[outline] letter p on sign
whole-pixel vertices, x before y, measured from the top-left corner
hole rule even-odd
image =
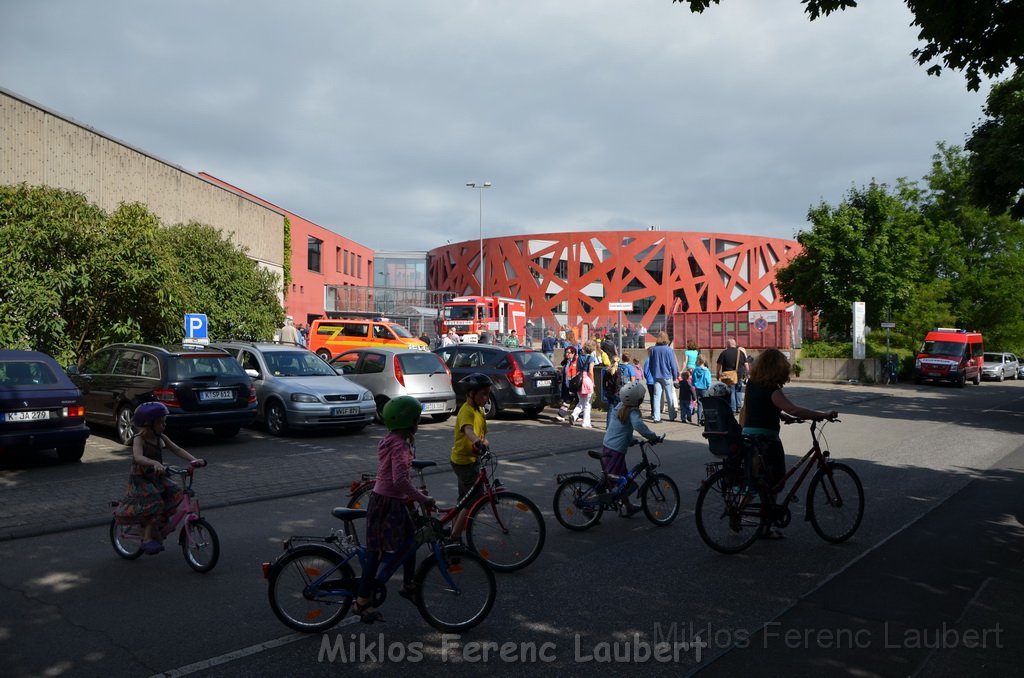
[[[207,316],[204,314],[185,314],[184,319],[185,339],[185,343],[197,343],[204,344],[208,343],[208,331]]]

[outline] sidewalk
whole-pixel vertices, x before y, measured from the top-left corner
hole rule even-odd
[[[1024,658],[1024,446],[929,513],[865,555],[754,634],[746,648],[733,648],[694,673],[704,676],[909,676],[948,677],[974,675],[1020,676]]]

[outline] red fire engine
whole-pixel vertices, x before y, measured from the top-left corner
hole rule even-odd
[[[450,329],[454,329],[463,342],[477,342],[481,331],[488,330],[492,335],[496,332],[506,335],[515,328],[521,342],[525,343],[526,304],[524,300],[501,297],[487,296],[473,296],[469,297],[455,297],[444,304],[441,332],[445,333]]]

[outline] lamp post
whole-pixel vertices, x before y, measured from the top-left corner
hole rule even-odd
[[[483,189],[492,187],[492,182],[486,181],[481,183],[473,182],[467,182],[465,186],[479,190],[479,195],[479,274],[480,296],[484,296],[484,260],[483,249],[482,226],[482,195]]]

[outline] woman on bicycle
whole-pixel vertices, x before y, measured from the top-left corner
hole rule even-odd
[[[196,458],[173,442],[164,434],[167,424],[168,409],[162,402],[149,402],[141,405],[135,411],[134,422],[139,431],[132,440],[132,465],[127,492],[115,511],[115,518],[122,524],[143,524],[142,548],[146,553],[152,555],[164,550],[157,528],[171,516],[183,497],[181,487],[165,475],[166,469],[163,462],[163,453],[166,449],[189,463],[204,466],[206,462]]]
[[[626,477],[628,473],[625,456],[635,431],[652,442],[658,442],[661,438],[647,427],[643,421],[639,408],[646,392],[646,385],[639,381],[630,381],[622,387],[619,393],[620,402],[616,405],[609,419],[606,433],[603,439],[602,467],[610,483]],[[642,508],[630,502],[629,495],[622,497],[624,503],[622,517],[631,517]]]
[[[411,461],[415,457],[414,438],[422,411],[422,404],[413,396],[400,396],[389,401],[382,410],[382,419],[389,432],[378,444],[378,468],[375,483],[369,501],[366,518],[366,547],[369,558],[352,611],[366,624],[384,621],[383,615],[371,605],[373,583],[380,565],[387,553],[393,553],[405,547],[415,528],[407,503],[415,500],[428,507],[435,501],[417,489],[412,483],[409,476]],[[403,597],[411,599],[414,592],[415,555],[403,562],[403,584],[398,593]]]
[[[767,349],[759,355],[750,372],[741,419],[743,435],[752,437],[757,447],[761,449],[769,472],[769,482],[773,484],[784,477],[786,469],[784,448],[779,437],[781,416],[783,412],[793,417],[812,420],[834,419],[839,413],[835,411],[823,412],[802,407],[791,402],[783,392],[783,386],[790,381],[791,366],[784,354],[777,349]],[[776,532],[772,536],[782,536]]]
[[[487,437],[487,422],[483,407],[489,402],[492,380],[482,373],[472,373],[459,381],[466,389],[466,398],[457,415],[453,446],[450,461],[453,470],[458,480],[458,491],[460,500],[473,489],[479,471],[478,462],[480,452],[490,446]],[[468,509],[463,509],[455,519],[450,539],[454,542],[460,541],[468,514]],[[470,499],[475,499],[479,494],[479,487]]]

